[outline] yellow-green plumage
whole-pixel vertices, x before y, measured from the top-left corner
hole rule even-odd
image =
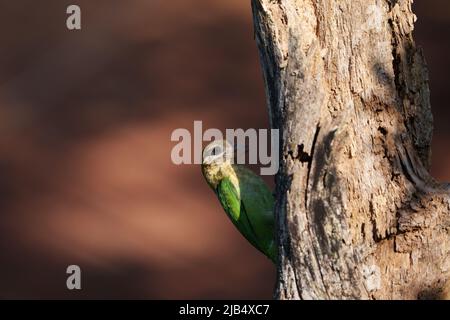
[[[231,163],[232,153],[224,141],[214,141],[204,149],[205,151],[220,148],[224,155],[210,155],[204,156],[202,167],[203,174],[208,183],[215,192],[223,208],[233,223],[247,240],[254,246],[267,256],[275,263],[277,258],[277,249],[274,231],[274,200],[271,192],[265,183],[262,178],[243,166]]]

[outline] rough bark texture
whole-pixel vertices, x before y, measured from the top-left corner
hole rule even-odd
[[[280,251],[279,275],[276,297],[282,299],[410,299],[439,297],[450,274],[450,199],[449,185],[436,183],[429,174],[432,127],[427,70],[422,53],[415,45],[412,36],[415,19],[409,0],[252,0],[255,29],[265,80],[272,127],[281,129],[281,167],[277,179],[277,213]]]

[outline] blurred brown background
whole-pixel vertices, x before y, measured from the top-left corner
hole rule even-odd
[[[264,128],[268,126],[262,79],[253,35],[249,0],[197,0],[61,1],[1,0],[0,23],[0,298],[271,298],[275,279],[275,269],[267,259],[251,247],[234,229],[204,181],[198,166],[174,166],[170,160],[171,147],[170,134],[176,128],[192,128],[194,120],[202,120],[205,128]],[[450,3],[446,0],[419,1],[414,4],[417,15],[416,40],[424,49],[430,68],[432,100],[435,123],[433,174],[439,179],[450,181],[450,135],[447,78],[450,68]],[[82,291],[67,291],[65,267],[77,263],[82,269]],[[82,31],[66,30],[66,7],[74,2],[82,8]]]

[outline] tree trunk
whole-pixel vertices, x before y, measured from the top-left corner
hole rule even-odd
[[[276,212],[278,224],[280,256],[276,297],[280,299],[410,299],[439,297],[450,274],[450,185],[436,183],[429,174],[432,125],[427,70],[421,50],[415,46],[412,35],[415,19],[410,0],[252,0],[256,38],[264,74],[272,128],[280,128],[281,142],[280,170],[276,178],[277,194]]]

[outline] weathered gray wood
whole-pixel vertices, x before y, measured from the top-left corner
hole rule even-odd
[[[277,179],[277,214],[281,257],[276,297],[282,299],[407,299],[438,297],[450,275],[450,198],[448,185],[435,182],[429,175],[432,118],[430,106],[427,69],[421,51],[415,46],[412,35],[415,18],[408,0],[252,0],[256,40],[259,48],[272,127],[281,129],[281,167]]]

